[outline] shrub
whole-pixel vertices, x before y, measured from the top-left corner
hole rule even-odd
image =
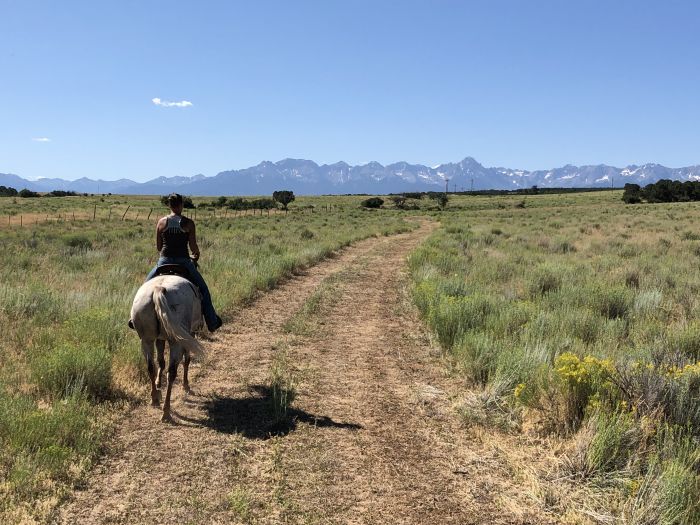
[[[448,205],[449,199],[447,193],[439,192],[429,192],[428,195],[430,199],[435,200],[440,208],[443,209]]]
[[[497,311],[497,302],[491,297],[479,294],[475,294],[463,297],[438,296],[428,310],[428,323],[435,332],[443,349],[449,350],[458,339],[468,331],[482,327],[490,315]]]
[[[580,357],[570,352],[566,352],[556,357],[553,368],[543,366],[527,381],[517,386],[515,393],[521,403],[540,412],[545,419],[546,424],[554,430],[565,433],[576,431],[583,421],[589,403],[596,407],[601,405],[612,406],[618,398],[617,389],[611,379],[614,372],[612,361],[598,359],[592,356]]]
[[[300,238],[304,240],[309,240],[314,238],[315,234],[310,229],[306,228],[305,228],[301,230],[300,234]]]
[[[538,297],[557,290],[561,287],[562,281],[561,272],[549,266],[540,266],[534,273],[529,285],[529,291],[531,296]]]
[[[608,287],[604,287],[600,286],[591,290],[588,298],[590,306],[604,316],[610,319],[614,319],[626,317],[632,308],[633,304],[632,293],[625,287],[620,286]]]
[[[457,360],[458,364],[468,378],[472,381],[479,384],[484,385],[488,382],[496,368],[498,361],[498,356],[501,350],[502,343],[497,341],[489,335],[478,332],[471,332],[463,336],[460,340],[456,342],[452,351]]]
[[[63,238],[63,240],[65,245],[78,251],[84,251],[92,248],[92,242],[87,236],[83,235],[70,235]]]
[[[93,398],[105,398],[110,392],[112,375],[111,370],[111,357],[107,349],[97,347],[65,344],[34,358],[30,364],[33,378],[40,392],[55,397],[64,397],[79,393],[84,393]]]
[[[365,208],[371,208],[375,209],[379,208],[384,204],[384,200],[378,197],[373,197],[362,201],[361,206]]]

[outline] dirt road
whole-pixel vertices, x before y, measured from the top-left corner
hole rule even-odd
[[[405,294],[405,259],[436,225],[426,223],[411,233],[362,241],[299,275],[236,314],[208,346],[208,360],[194,371],[193,394],[185,395],[177,383],[173,407],[174,425],[159,423],[159,410],[144,406],[133,411],[121,425],[106,456],[84,488],[58,510],[57,523],[119,524],[148,523],[454,523],[465,524],[548,523],[518,484],[520,473],[498,453],[498,447],[479,438],[479,433],[466,428],[455,408],[464,386],[448,375],[437,351],[429,345]],[[296,396],[287,417],[276,423],[270,401],[271,367],[295,383]]]

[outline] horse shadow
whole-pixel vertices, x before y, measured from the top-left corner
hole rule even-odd
[[[275,437],[284,436],[296,430],[299,422],[323,428],[327,427],[352,430],[357,430],[363,428],[359,424],[335,421],[327,416],[319,416],[293,407],[289,408],[284,416],[276,415],[274,410],[272,388],[262,385],[251,385],[249,389],[250,395],[239,398],[221,396],[199,399],[192,397],[185,398],[185,403],[199,406],[205,413],[207,417],[193,418],[180,414],[174,414],[181,420],[193,425],[207,427],[219,432],[230,434],[239,434],[247,439],[265,440]]]

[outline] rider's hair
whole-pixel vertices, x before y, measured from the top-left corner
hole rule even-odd
[[[167,202],[169,207],[177,206],[183,204],[183,196],[177,193],[171,193],[167,198]]]

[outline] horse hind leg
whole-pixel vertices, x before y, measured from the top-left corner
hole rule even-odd
[[[156,370],[153,355],[153,341],[141,340],[142,352],[146,360],[149,377],[151,385],[151,392],[152,406],[160,406],[160,397],[159,392],[156,386]]]
[[[183,367],[183,387],[186,393],[191,394],[191,389],[189,384],[188,375],[188,371],[191,358],[190,357],[190,352],[186,349],[184,350]]]
[[[168,380],[165,400],[163,406],[163,410],[162,421],[167,422],[172,421],[170,410],[172,387],[177,375],[177,369],[182,356],[183,349],[181,345],[169,342],[170,352],[168,370]]]
[[[156,340],[155,344],[157,351],[158,366],[156,386],[159,390],[162,386],[164,373],[165,373],[165,360],[164,356],[165,346],[165,340]]]

